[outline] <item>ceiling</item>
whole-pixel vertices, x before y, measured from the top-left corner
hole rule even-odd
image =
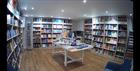
[[[105,15],[130,15],[128,14],[133,13],[133,2],[130,0],[87,0],[87,3],[84,4],[82,1],[84,0],[20,0],[21,8],[22,9],[25,16],[39,16],[52,17],[50,16],[57,17],[77,18],[86,17],[102,16]],[[61,12],[62,8],[64,11],[65,12]],[[27,10],[24,10],[24,8],[27,8]],[[34,8],[32,11],[32,7]],[[105,12],[108,11],[108,13]]]

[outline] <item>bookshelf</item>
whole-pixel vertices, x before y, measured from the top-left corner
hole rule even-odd
[[[14,9],[13,5],[9,4],[11,3],[9,1],[7,4],[7,70],[10,71],[18,71],[20,67],[21,55],[22,50],[23,52],[23,38],[24,28],[22,19],[21,15],[17,9],[16,5]]]
[[[107,55],[114,56],[120,56],[118,55],[117,54],[118,51],[123,51],[119,48],[126,49],[127,42],[126,44],[127,38],[127,19],[126,21],[127,17],[125,16],[99,16],[97,17],[93,17],[91,22],[91,20],[88,19],[88,21],[90,21],[90,23],[87,23],[87,19],[86,18],[84,26],[85,32],[85,42],[87,42],[86,40],[88,39],[93,40],[88,44],[92,44],[90,43],[94,44],[94,46],[96,53]],[[89,36],[91,37],[86,37]]]
[[[125,54],[125,58],[133,59],[133,46],[134,42],[133,44],[134,38],[133,40],[134,36],[133,38],[133,33],[134,32],[130,31],[129,32],[128,40],[127,45],[128,43],[127,48]]]
[[[85,34],[84,38],[84,42],[88,44],[91,44],[92,38],[92,33],[91,35],[92,29],[92,19],[86,19],[85,21],[84,28]]]
[[[34,35],[34,33],[33,34],[33,36],[37,37],[37,35],[35,35],[36,34],[38,34],[38,38],[38,43],[34,43],[35,41],[34,39],[33,42],[34,40],[33,44],[33,48],[34,46],[35,48],[37,44],[38,46],[37,47],[45,47],[51,46],[54,39],[56,39],[57,36],[61,34],[64,30],[66,31],[70,31],[72,27],[72,21],[70,19],[58,18],[43,17],[34,17],[33,20],[33,25],[32,23],[33,27],[33,31],[34,32],[36,33]]]

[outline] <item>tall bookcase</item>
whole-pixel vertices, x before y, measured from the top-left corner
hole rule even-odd
[[[42,17],[36,17],[34,18],[33,19],[33,25],[32,23],[33,29],[33,45],[34,49],[36,47],[47,47],[52,45],[52,41],[59,35],[64,31],[68,31],[68,32],[71,30],[72,26],[72,20],[68,19],[58,18]],[[37,40],[37,44],[36,42]]]
[[[85,34],[84,38],[84,42],[88,44],[91,44],[92,42],[92,29],[93,31],[92,24],[92,19],[87,19],[85,20],[84,29],[85,33],[83,34]]]
[[[7,71],[19,71],[21,58],[21,53],[23,49],[23,36],[24,30],[23,32],[24,28],[22,18],[20,15],[19,11],[11,5],[12,0],[9,0],[11,1],[7,3]],[[16,8],[16,5],[15,6]]]
[[[92,18],[92,22],[88,23],[90,24],[85,23],[84,27],[85,25],[85,39],[89,39],[92,41],[88,44],[93,44],[96,52],[100,54],[102,54],[114,56],[122,56],[116,53],[123,51],[123,49],[126,49],[127,42],[126,44],[127,36],[127,34],[126,36],[127,32],[127,16],[100,16]],[[87,28],[91,30],[89,31],[90,30],[86,30]],[[88,19],[89,21],[91,20],[89,19]],[[88,24],[88,28],[87,26]],[[88,36],[90,37],[87,37]]]

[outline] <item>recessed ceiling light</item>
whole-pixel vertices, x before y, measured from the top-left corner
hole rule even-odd
[[[52,15],[51,17],[53,17]]]
[[[25,10],[27,10],[26,6],[24,9]]]
[[[61,12],[64,12],[64,9],[62,9]]]
[[[81,1],[84,3],[85,3],[88,1],[86,0]]]
[[[85,13],[84,16],[87,16]]]
[[[25,17],[28,17],[28,15],[25,15]]]
[[[130,13],[130,17],[131,16],[134,14]]]
[[[108,14],[108,11],[105,11],[106,14]]]
[[[33,6],[32,9],[33,10],[34,10]]]

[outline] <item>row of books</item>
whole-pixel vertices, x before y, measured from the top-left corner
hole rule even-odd
[[[105,31],[105,35],[108,36],[113,37],[117,37],[117,32],[115,31]]]
[[[52,39],[42,39],[42,41],[40,42],[44,43],[48,43],[52,42]]]
[[[96,25],[94,24],[92,28],[95,29],[103,29],[104,27],[104,25]]]
[[[92,35],[85,35],[85,38],[90,39],[92,38]]]
[[[119,32],[118,35],[120,37],[126,37],[127,33],[125,32]]]
[[[111,38],[105,38],[105,41],[106,43],[117,44],[117,39]]]
[[[124,22],[128,21],[127,20],[127,17],[125,16],[114,16],[116,17],[112,16],[100,16],[98,17],[93,19],[93,20],[95,23],[100,22],[107,22],[112,20],[113,19],[117,21]]]
[[[41,37],[44,38],[52,38],[57,36],[58,35],[52,34],[45,34],[43,35],[42,33]]]
[[[17,26],[18,26],[18,20],[14,19],[14,16],[11,16],[9,13],[7,16],[7,24],[11,24]]]
[[[33,44],[33,47],[36,48],[40,48],[41,46],[41,44]]]
[[[40,38],[36,39],[38,38],[34,39],[33,38],[33,43],[40,43]]]
[[[42,44],[42,47],[48,47],[48,44]]]
[[[116,49],[116,45],[104,45],[102,48],[113,51],[117,50]]]
[[[53,33],[62,33],[62,30],[52,30]]]
[[[103,44],[98,42],[95,42],[95,47],[101,48]]]
[[[19,30],[17,29],[8,29],[7,32],[7,38],[10,38],[18,34],[19,34]]]
[[[104,35],[104,32],[100,31],[99,31],[93,31],[92,34],[95,35],[101,35],[99,36]]]
[[[114,30],[118,30],[118,26],[116,25],[105,25],[105,29]]]
[[[103,42],[103,38],[99,37],[93,37],[92,39],[95,41],[99,42]]]
[[[119,30],[125,30],[126,32],[127,29],[127,25],[119,25]]]
[[[125,47],[120,46],[116,48],[118,49],[116,51],[120,52],[124,52],[125,51]]]
[[[118,39],[118,43],[121,43],[126,44],[127,41],[124,39]]]

